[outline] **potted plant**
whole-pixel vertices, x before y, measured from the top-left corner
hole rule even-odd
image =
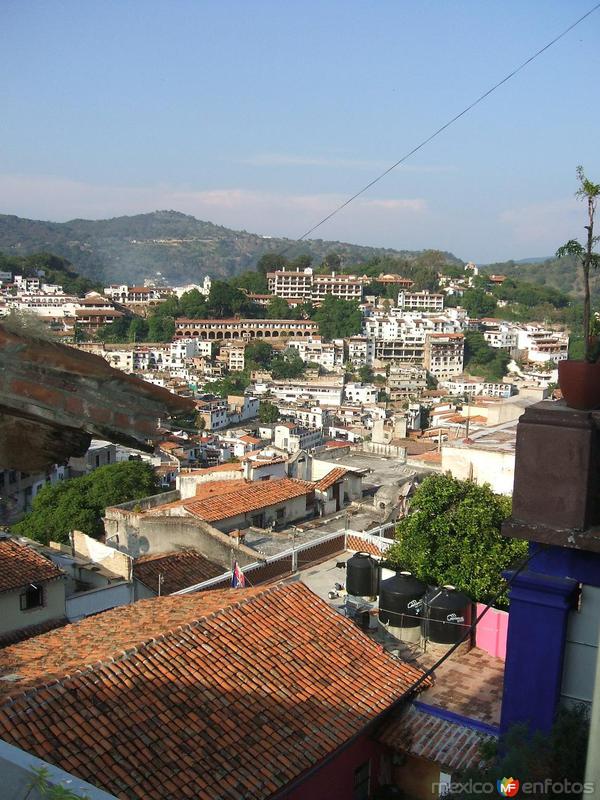
[[[591,315],[590,288],[589,279],[591,267],[597,268],[600,264],[600,254],[594,252],[594,247],[600,238],[594,235],[594,220],[597,202],[600,195],[600,184],[594,183],[587,178],[582,166],[577,166],[577,176],[580,186],[575,195],[587,204],[588,223],[585,227],[587,233],[585,245],[574,239],[559,247],[556,253],[556,257],[573,256],[581,264],[584,286],[583,325],[583,336],[584,356],[583,360],[567,359],[558,363],[559,385],[567,405],[577,409],[592,409],[600,406],[600,364],[598,360],[599,351],[597,337],[593,335]]]

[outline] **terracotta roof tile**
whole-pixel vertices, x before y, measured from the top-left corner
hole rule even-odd
[[[9,538],[0,539],[0,592],[23,588],[33,583],[48,581],[62,577],[64,573],[49,559],[37,552],[33,548]]]
[[[225,567],[213,562],[197,551],[193,550],[183,550],[174,552],[143,556],[135,560],[133,567],[133,574],[135,578],[158,594],[159,578],[162,574],[161,594],[167,595],[181,590],[222,574],[226,571]]]
[[[480,747],[484,741],[492,741],[495,737],[454,721],[444,719],[412,706],[401,713],[393,716],[382,728],[378,737],[380,741],[397,751],[403,752],[432,761],[452,772],[475,768],[481,761]]]
[[[321,491],[325,491],[346,475],[348,470],[343,467],[338,467],[333,469],[317,482],[316,483],[316,488]]]
[[[263,800],[338,748],[405,693],[422,674],[419,669],[395,659],[301,583],[285,585],[156,598],[106,612],[0,652],[0,675],[10,673],[21,678],[0,682],[0,737],[120,797],[142,797],[146,800],[173,800],[187,797],[214,800]]]
[[[224,519],[268,507],[298,497],[309,494],[314,491],[314,484],[299,480],[286,478],[247,483],[243,487],[230,490],[231,482],[223,482],[230,485],[224,487],[224,492],[201,499],[197,499],[184,504],[186,510],[201,519],[209,522]]]

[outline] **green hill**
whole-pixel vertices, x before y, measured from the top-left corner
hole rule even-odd
[[[42,251],[50,252],[68,259],[80,274],[95,281],[139,283],[160,273],[167,283],[176,284],[196,282],[206,274],[226,278],[253,267],[262,253],[286,251],[288,259],[308,253],[318,265],[328,253],[335,252],[341,256],[344,267],[365,262],[374,258],[399,258],[414,261],[423,253],[371,247],[313,239],[296,245],[292,240],[264,237],[244,231],[236,231],[174,211],[157,211],[152,213],[96,221],[77,219],[62,223],[31,220],[9,215],[0,215],[0,251],[10,255],[25,255]],[[463,263],[450,253],[443,253],[444,259],[449,263]]]
[[[574,259],[567,257],[563,259],[549,258],[541,261],[537,259],[529,262],[521,261],[511,261],[493,263],[481,267],[482,272],[496,274],[502,274],[523,281],[545,285],[558,289],[562,292],[579,296],[583,295],[583,286],[581,269]],[[591,274],[591,284],[592,292],[595,296],[600,298],[600,272]]]

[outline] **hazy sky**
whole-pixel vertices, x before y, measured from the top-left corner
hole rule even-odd
[[[224,225],[265,234],[296,237],[546,43],[594,4],[594,0],[301,0],[207,0],[156,2],[149,0],[0,0],[0,212],[60,221],[76,217],[98,218],[172,208]],[[562,241],[583,234],[583,209],[574,199],[576,165],[582,163],[592,178],[600,181],[600,9],[510,82],[314,234],[322,238],[409,249],[440,248],[477,262],[551,254]]]

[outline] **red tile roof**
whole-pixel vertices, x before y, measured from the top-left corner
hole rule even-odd
[[[187,511],[203,520],[210,522],[229,518],[238,515],[254,511],[309,494],[314,491],[314,484],[299,480],[286,478],[265,481],[248,483],[239,488],[231,489],[231,481],[223,482],[223,492],[209,496],[199,500],[193,500],[183,505]]]
[[[14,590],[26,587],[30,584],[40,583],[62,577],[64,573],[49,559],[37,552],[33,548],[9,538],[0,539],[0,592]]]
[[[348,470],[343,467],[334,468],[316,483],[316,488],[320,491],[325,491],[332,486],[346,475]]]
[[[158,594],[159,576],[163,576],[160,593],[166,595],[176,592],[227,572],[226,568],[210,560],[196,550],[184,550],[173,552],[144,556],[135,560],[133,567],[133,574],[136,579]]]
[[[380,741],[397,751],[404,752],[436,763],[452,772],[477,767],[482,759],[480,749],[484,741],[492,741],[495,737],[453,721],[443,719],[411,706],[402,713],[395,715],[383,727],[378,736]]]
[[[241,800],[266,799],[341,746],[413,686],[421,671],[391,656],[301,583],[157,598],[114,609],[0,652],[0,675],[20,676],[1,683],[0,737],[120,797],[150,800]]]

